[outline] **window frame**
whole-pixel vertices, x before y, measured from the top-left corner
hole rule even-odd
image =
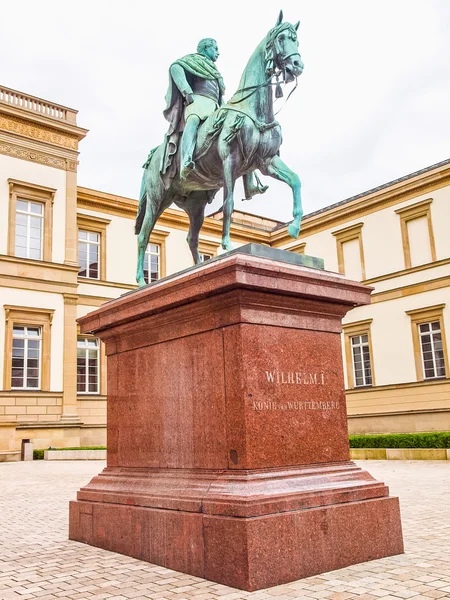
[[[80,228],[78,228],[77,231],[78,233],[77,240],[78,258],[80,253],[80,244],[85,244],[87,248],[87,255],[89,259],[89,252],[91,246],[97,246],[97,275],[95,278],[90,272],[90,262],[87,263],[86,268],[87,275],[82,275],[81,272],[82,264],[81,266],[78,259],[79,270],[77,275],[80,279],[84,279],[101,280],[101,266],[100,262],[102,254],[102,246],[101,233]],[[87,236],[92,235],[98,236],[98,241],[96,242],[91,240],[87,238],[86,240],[80,239],[80,234],[81,232],[85,233]]]
[[[52,262],[53,213],[53,208],[56,189],[9,178],[8,180],[9,190],[9,216],[8,239],[7,251],[8,255],[15,257],[16,227],[17,200],[31,201],[43,204],[42,250],[41,255],[41,259],[28,258],[24,257],[16,257],[28,261],[41,261]]]
[[[336,239],[338,266],[339,273],[345,275],[345,266],[343,245],[347,242],[358,240],[359,246],[361,266],[361,270],[362,282],[366,279],[365,261],[362,234],[362,228],[364,224],[363,222],[357,223],[339,230],[332,232],[332,234]]]
[[[218,253],[218,250],[220,246],[220,242],[210,241],[212,240],[199,239],[198,248],[199,254],[204,254],[208,255],[212,258],[216,257]],[[203,261],[200,263],[202,264],[205,262]]]
[[[88,282],[107,281],[107,256],[106,251],[107,247],[106,240],[106,232],[111,220],[95,216],[78,213],[77,218],[77,262],[80,268],[78,256],[79,234],[80,230],[99,234],[99,250],[98,273],[98,278],[85,277],[78,274],[78,278],[79,282]]]
[[[408,229],[408,222],[416,219],[425,217],[427,219],[429,236],[430,248],[432,262],[435,262],[437,259],[431,214],[431,204],[434,199],[430,198],[395,210],[395,213],[399,215],[400,219],[401,234],[405,268],[407,269],[412,268],[410,243]]]
[[[343,325],[344,346],[348,389],[362,390],[375,387],[375,369],[371,330],[373,319],[368,319]],[[352,339],[354,337],[361,336],[366,334],[368,338],[369,357],[371,370],[372,383],[367,385],[356,385],[354,370]]]
[[[24,339],[24,369],[23,384],[28,380],[28,363],[29,357],[28,353],[29,349],[29,340],[39,340],[38,376],[37,379],[39,385],[30,387],[25,385],[19,386],[13,386],[13,372],[14,368],[12,365],[11,374],[11,390],[18,391],[39,391],[41,387],[42,363],[42,338],[43,332],[41,326],[33,325],[25,325],[14,323],[13,327],[12,350],[14,353],[14,339]],[[23,336],[14,336],[14,328],[23,328],[25,331]],[[28,329],[37,329],[39,332],[38,336],[34,337],[27,335]],[[11,361],[15,358],[12,354]]]
[[[19,390],[36,392],[41,391],[50,391],[51,348],[51,331],[54,309],[40,309],[29,307],[8,305],[4,305],[5,315],[5,349],[4,358],[3,387],[4,391]],[[14,325],[19,326],[32,326],[41,328],[40,388],[12,388],[12,357],[13,331]]]
[[[450,372],[446,339],[444,317],[443,312],[446,305],[442,304],[406,311],[406,314],[410,317],[416,373],[416,380],[422,382],[448,379]],[[419,325],[425,323],[437,321],[440,323],[440,330],[444,356],[445,376],[429,378],[425,377],[423,362],[423,357],[421,341],[421,336],[419,330]]]
[[[158,256],[158,278],[153,281],[147,281],[147,284],[154,283],[162,278],[161,271],[161,266],[162,258],[161,260],[162,251],[161,244],[149,240],[147,247],[144,254],[144,275],[145,273],[145,257],[147,256],[149,257],[148,264],[149,268],[151,266],[151,262],[150,257],[153,256]],[[148,247],[153,245],[158,247],[158,253],[156,254],[148,251]],[[150,272],[150,269],[147,270]]]
[[[285,249],[287,250],[298,254],[305,255],[306,247],[306,242],[299,242]]]
[[[160,279],[164,278],[167,274],[166,267],[166,240],[170,233],[169,231],[164,231],[159,229],[157,230],[153,230],[150,236],[149,243],[158,244],[160,247]]]
[[[102,355],[101,340],[95,336],[77,333],[77,369],[78,367],[78,346],[79,338],[94,340],[98,343],[96,347],[97,351],[97,391],[93,392],[88,390],[82,392],[78,390],[78,371],[77,374],[77,395],[84,396],[96,396],[101,395],[102,387]],[[84,349],[89,350],[89,346],[86,345]],[[87,372],[87,378],[89,375]],[[86,384],[89,384],[88,380]]]

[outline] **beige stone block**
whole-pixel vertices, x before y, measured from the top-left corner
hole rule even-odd
[[[87,428],[82,428],[80,434],[80,446],[106,446],[107,437],[106,432],[106,427],[100,428],[96,427],[91,429]]]
[[[101,407],[103,408],[91,408],[89,411],[89,415],[92,416],[102,416],[106,421],[106,407]]]
[[[44,398],[39,397],[38,399],[37,397],[37,404],[40,406],[55,406],[57,403],[57,398],[55,397],[42,397]]]
[[[86,416],[83,420],[84,424],[89,425],[102,425],[106,426],[106,415],[102,415],[104,416]]]
[[[387,458],[386,453],[386,449],[382,448],[350,448],[350,458],[353,460],[383,460]]]
[[[447,460],[450,460],[450,449],[446,449],[446,456]]]
[[[14,396],[10,396],[4,397],[6,396],[0,396],[0,406],[4,406],[15,405],[15,398]]]
[[[46,411],[48,415],[60,415],[62,411],[61,410],[61,406],[47,406],[46,409],[47,409]]]
[[[26,414],[26,406],[6,406],[5,410],[5,414],[8,415],[19,415]]]
[[[37,398],[35,397],[17,397],[16,400],[15,404],[18,406],[36,406],[37,404]]]
[[[32,406],[27,406],[26,409],[26,413],[29,415],[37,415],[46,414],[47,410],[45,406],[39,406],[36,405]]]
[[[446,449],[438,449],[414,448],[412,449],[386,449],[386,458],[389,460],[447,460]]]
[[[56,422],[59,420],[60,412],[59,410],[59,414],[43,414],[38,416],[38,421],[43,422]]]
[[[46,451],[44,454],[44,459],[47,460],[106,460],[106,450],[71,450],[63,451],[65,450],[59,451]]]
[[[0,415],[6,414],[5,413],[5,408],[4,406],[0,406]]]
[[[106,410],[106,400],[96,400],[94,401],[89,401],[85,403],[83,403],[87,408],[92,409],[99,409]]]

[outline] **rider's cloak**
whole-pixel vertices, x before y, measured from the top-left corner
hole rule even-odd
[[[174,171],[173,158],[177,151],[180,137],[184,127],[184,122],[183,115],[185,106],[183,97],[174,81],[169,69],[169,84],[166,96],[166,107],[163,113],[169,124],[164,143],[165,146],[162,163],[160,169],[166,188],[170,185],[170,181],[175,174]],[[216,79],[219,84],[220,92],[219,105],[222,105],[222,97],[225,89],[222,77],[215,64],[210,58],[198,53],[193,53],[185,56],[174,62],[171,66],[175,64],[179,65],[187,72],[197,77],[205,79]]]

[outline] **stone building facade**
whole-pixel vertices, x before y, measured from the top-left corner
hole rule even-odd
[[[102,345],[96,338],[79,335],[76,319],[135,286],[136,241],[133,230],[137,201],[77,186],[78,144],[88,132],[77,125],[77,111],[0,86],[0,459],[17,456],[22,439],[33,439],[36,448],[105,444],[106,390],[106,361]],[[446,231],[450,213],[450,160],[369,191],[305,216],[299,240],[289,238],[286,224],[236,211],[233,216],[231,235],[234,246],[254,242],[324,258],[326,268],[373,286],[372,305],[351,310],[345,319],[342,340],[350,432],[392,432],[450,430],[450,385],[446,333],[450,318],[450,239]],[[188,217],[179,210],[167,209],[158,222],[147,250],[146,271],[149,282],[193,265],[186,241]],[[220,253],[221,212],[206,218],[201,234],[200,250],[205,261]]]

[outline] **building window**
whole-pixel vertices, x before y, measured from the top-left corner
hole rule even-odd
[[[217,256],[217,252],[220,245],[220,243],[208,240],[200,239],[198,247],[201,261],[202,263],[216,256]]]
[[[80,269],[79,268],[78,276],[88,278],[99,279],[100,275],[99,263],[100,251],[100,234],[94,232],[79,230],[78,233],[78,261]]]
[[[77,346],[77,393],[81,393],[99,394],[99,375],[100,355],[99,342],[97,338],[85,337],[78,337]]]
[[[395,212],[399,215],[400,221],[405,268],[409,268],[436,261],[436,253],[431,214],[431,207],[432,199],[428,199],[396,210]]]
[[[13,329],[12,352],[12,364],[11,389],[40,389],[41,352],[42,332],[41,327],[19,326],[14,325]]]
[[[442,377],[446,376],[444,354],[439,320],[427,323],[423,323],[418,326],[420,339],[424,374],[424,378],[427,379]]]
[[[372,385],[372,378],[369,343],[367,334],[363,335],[355,336],[351,337],[352,354],[353,370],[355,387]]]
[[[43,205],[40,203],[18,199],[16,203],[16,225],[15,248],[15,255],[19,257],[42,260],[43,223],[44,209]]]
[[[52,261],[52,218],[55,189],[10,179],[8,179],[10,192],[9,215],[8,254],[17,258]]]
[[[349,389],[375,385],[375,380],[373,370],[373,355],[371,337],[371,330],[372,319],[366,320],[343,325],[344,345],[347,376],[347,385]]]
[[[306,243],[307,242],[297,242],[285,249],[287,250],[298,254],[305,255]]]
[[[77,214],[78,236],[78,263],[80,268],[78,276],[82,278],[87,278],[95,280],[106,280],[107,275],[106,262],[106,233],[110,220],[90,215],[81,214]]]
[[[446,304],[441,304],[408,311],[407,314],[411,320],[414,353],[417,381],[446,377],[449,371],[443,312]]]
[[[144,278],[147,283],[150,283],[159,280],[161,277],[161,248],[159,244],[149,243],[145,252],[144,261]]]
[[[336,237],[338,264],[338,271],[349,278],[358,281],[362,281],[366,278],[362,234],[363,223],[358,223],[337,231],[331,233]]]
[[[5,390],[12,389],[24,389],[50,391],[51,339],[51,327],[54,309],[40,309],[29,307],[4,305],[6,321],[5,326],[5,341],[3,386]]]

